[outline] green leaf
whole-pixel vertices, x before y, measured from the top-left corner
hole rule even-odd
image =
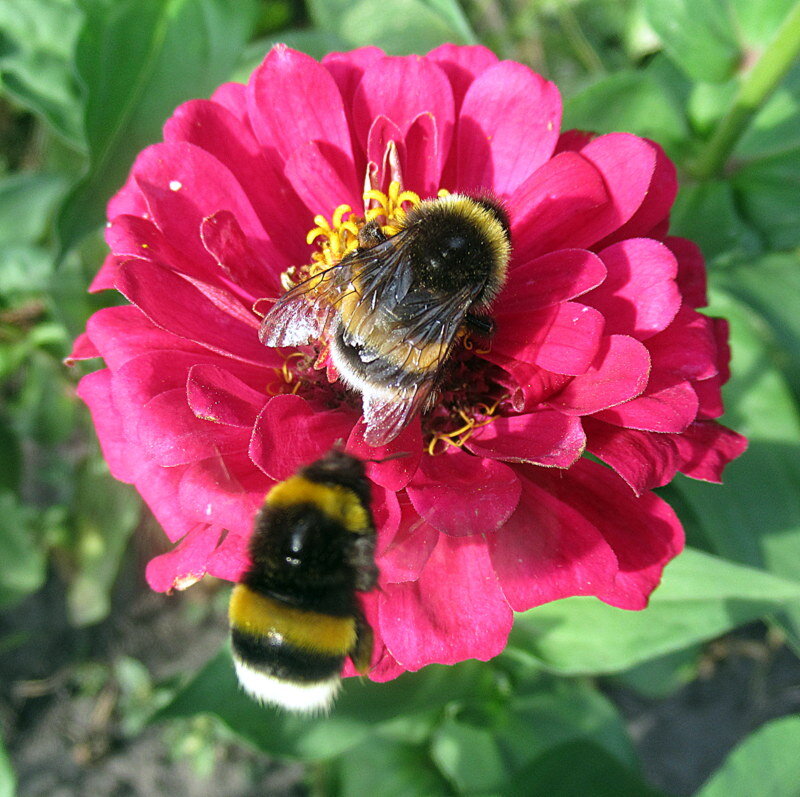
[[[742,218],[737,208],[737,201],[729,181],[711,181],[695,184],[689,184],[680,190],[672,212],[670,233],[675,235],[687,237],[699,244],[706,258],[711,259],[717,256],[734,252],[747,254],[759,251],[761,247],[757,234]]]
[[[688,548],[666,567],[662,584],[654,593],[647,609],[635,612],[614,608],[588,596],[571,598],[540,606],[517,617],[509,645],[531,653],[553,671],[568,675],[617,673],[647,660],[717,636],[800,598],[800,582],[783,579],[763,571],[738,565]]]
[[[430,749],[433,759],[462,794],[506,793],[509,779],[547,751],[568,741],[585,740],[595,743],[627,765],[635,766],[636,757],[622,719],[614,706],[592,686],[583,681],[554,678],[536,669],[527,680],[514,679],[510,688],[511,697],[506,704],[493,704],[487,701],[470,703],[460,712],[447,716],[433,735]]]
[[[82,18],[76,3],[71,0],[4,0],[0,5],[0,86],[25,107],[45,118],[56,131],[76,147],[83,147],[83,138],[80,117],[80,90],[72,68],[75,45]]]
[[[492,691],[492,673],[484,664],[465,662],[454,667],[431,666],[418,673],[408,673],[393,681],[382,684],[348,678],[329,716],[305,717],[258,705],[239,689],[228,650],[223,648],[155,718],[160,720],[206,713],[215,715],[234,732],[253,745],[273,755],[287,756],[313,761],[332,757],[352,748],[374,733],[378,725],[401,716],[439,711],[448,703]]]
[[[754,328],[768,357],[785,376],[794,391],[796,397],[800,397],[800,318],[794,301],[787,301],[788,297],[800,296],[800,257],[796,254],[775,254],[716,272],[713,283],[756,312],[746,324]],[[737,346],[741,331],[734,329]],[[738,380],[738,366],[734,376],[734,389]]]
[[[732,75],[741,58],[741,53],[732,16],[725,0],[644,0],[644,8],[648,21],[662,40],[665,51],[677,65],[696,81],[722,82]]]
[[[347,50],[350,46],[339,35],[330,31],[318,28],[302,29],[297,28],[282,31],[274,36],[251,43],[247,48],[241,61],[232,77],[235,81],[246,83],[252,73],[263,61],[270,49],[280,42],[291,48],[305,53],[318,60],[330,52]]]
[[[712,313],[726,316],[731,322],[732,367],[733,378],[726,388],[727,421],[750,440],[748,451],[726,469],[724,486],[711,486],[682,477],[673,482],[694,511],[706,537],[719,555],[766,570],[800,585],[800,428],[800,420],[794,398],[776,364],[776,352],[768,343],[770,336],[769,328],[757,314],[731,297],[717,291],[712,293]],[[796,602],[791,614],[796,632],[800,633],[800,603]]]
[[[666,698],[696,678],[701,650],[699,646],[693,646],[646,661],[612,677],[612,682],[634,691],[640,695],[654,700]]]
[[[109,196],[121,186],[137,151],[160,138],[160,128],[175,106],[189,98],[206,96],[231,75],[254,23],[254,0],[80,0],[87,18],[77,46],[77,68],[87,93],[84,123],[89,151],[89,170],[65,202],[57,225],[63,254],[85,234],[101,223]]]
[[[797,0],[726,0],[733,12],[738,30],[743,40],[753,47],[759,49],[768,44],[794,4]]]
[[[720,768],[699,791],[696,797],[751,797],[755,795],[762,797],[787,797],[800,793],[800,715],[795,715],[770,722],[752,734],[737,746]]]
[[[0,247],[13,243],[35,244],[41,240],[46,232],[52,214],[66,187],[66,181],[62,175],[39,173],[20,173],[8,177],[0,181]]]
[[[44,553],[39,544],[36,523],[36,513],[31,508],[20,505],[14,495],[6,490],[0,493],[0,608],[11,605],[36,590],[44,583],[46,563]]]
[[[129,537],[138,524],[142,504],[132,488],[111,478],[106,463],[98,456],[87,459],[78,475],[73,513],[75,533],[72,549],[78,571],[68,587],[67,606],[71,622],[77,626],[94,624],[105,618],[110,610],[109,596]]]
[[[584,741],[577,741],[568,743],[549,751],[516,776],[504,794],[509,795],[546,795],[550,797],[574,797],[578,795],[590,795],[594,797],[658,797],[661,793],[646,785],[639,774],[627,768],[596,744]]]
[[[800,60],[785,77],[782,82],[753,119],[737,145],[735,155],[738,160],[748,163],[762,157],[787,154],[800,148]]]
[[[740,169],[734,177],[732,182],[737,195],[742,216],[762,235],[768,247],[773,250],[790,249],[800,245],[800,204],[796,201],[800,190],[800,146],[792,150],[760,159]],[[794,120],[800,127],[800,114]]]
[[[681,109],[672,95],[666,92],[662,83],[646,71],[624,70],[604,77],[591,86],[568,99],[565,105],[564,129],[578,128],[602,133],[625,131],[652,138],[667,147],[683,140],[687,135],[687,128]]]
[[[13,797],[16,793],[16,779],[12,764],[8,756],[1,738],[0,739],[0,797]]]
[[[461,9],[454,0],[332,0],[309,0],[309,13],[319,29],[333,32],[351,46],[377,45],[388,53],[397,55],[426,52],[442,43],[450,41],[461,44],[475,43],[477,39]]]
[[[336,762],[339,784],[337,792],[345,797],[372,797],[377,794],[383,797],[410,797],[415,794],[430,797],[453,794],[452,790],[433,764],[426,750],[421,746],[407,744],[384,738],[375,733],[344,754]]]

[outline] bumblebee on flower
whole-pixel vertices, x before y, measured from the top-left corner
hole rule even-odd
[[[326,56],[321,63],[284,47],[274,48],[246,85],[225,84],[210,98],[181,105],[164,127],[164,141],[141,152],[126,184],[109,205],[109,255],[92,288],[120,290],[132,304],[95,313],[75,347],[75,358],[104,357],[106,367],[82,379],[79,392],[90,407],[113,475],[136,485],[177,548],[149,563],[149,583],[162,592],[209,574],[236,581],[248,567],[247,546],[256,512],[269,488],[320,457],[341,439],[350,454],[374,461],[404,450],[409,456],[370,464],[380,587],[362,597],[364,616],[376,636],[370,678],[382,681],[429,663],[491,658],[504,648],[514,612],[569,595],[593,595],[622,608],[641,609],[683,541],[681,525],[668,505],[651,491],[677,473],[718,482],[724,465],[743,451],[744,439],[717,423],[728,360],[725,323],[696,312],[705,302],[705,267],[695,245],[667,234],[676,185],[674,169],[657,145],[629,134],[560,133],[561,100],[555,86],[518,63],[500,62],[486,48],[445,45],[422,57],[388,57],[375,47]],[[396,251],[417,218],[450,197],[476,205],[497,240],[510,240],[500,280],[465,293],[453,314],[423,395],[405,396],[400,422],[368,410],[380,381],[347,369],[347,348],[404,370],[364,332],[374,315],[342,327],[341,299],[316,301],[339,262]],[[298,300],[285,327],[261,327],[287,291]]]

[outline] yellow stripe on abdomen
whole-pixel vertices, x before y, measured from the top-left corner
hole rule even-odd
[[[268,507],[278,508],[301,504],[312,504],[332,519],[342,524],[346,530],[355,533],[367,533],[372,531],[367,511],[357,495],[351,490],[343,486],[323,484],[311,481],[301,476],[294,476],[274,486],[266,496],[265,502]]]
[[[240,632],[257,637],[280,637],[293,647],[330,655],[347,655],[355,646],[357,634],[354,617],[336,617],[309,611],[293,608],[258,593],[241,583],[234,586],[229,607],[229,618],[232,627]]]

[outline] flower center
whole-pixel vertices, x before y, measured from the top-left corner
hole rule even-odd
[[[299,267],[292,266],[281,274],[281,285],[286,290],[334,266],[359,245],[359,233],[366,224],[377,219],[381,221],[381,229],[388,238],[399,232],[404,218],[409,210],[421,202],[420,197],[414,192],[403,190],[398,182],[392,181],[387,192],[371,189],[363,193],[365,212],[363,216],[356,214],[349,204],[342,204],[335,209],[329,222],[325,215],[314,216],[315,227],[310,230],[306,237],[307,243],[317,242],[318,250],[312,253],[312,263]],[[442,188],[437,196],[446,196],[449,192]]]
[[[490,350],[484,342],[478,343],[466,329],[459,333],[460,344],[447,364],[436,404],[422,417],[422,429],[427,453],[433,457],[452,447],[462,447],[478,429],[493,422],[508,405],[509,394],[500,377],[501,370],[478,355],[485,354]],[[407,213],[422,202],[418,194],[403,189],[399,182],[392,182],[386,192],[375,189],[368,190],[363,194],[365,213],[359,216],[348,204],[339,205],[328,220],[324,215],[317,215],[306,239],[309,244],[316,242],[318,249],[312,254],[310,263],[299,267],[292,266],[281,274],[281,286],[287,291],[301,283],[333,267],[360,245],[360,231],[369,223],[376,221],[387,238],[401,231]],[[267,387],[270,394],[299,393],[305,398],[329,407],[345,405],[358,407],[358,397],[340,383],[330,365],[327,341],[319,340],[313,349],[285,354],[283,366],[275,368],[276,380]],[[440,188],[437,196],[447,196],[449,191]]]

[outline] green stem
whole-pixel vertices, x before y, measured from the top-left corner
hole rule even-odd
[[[771,94],[794,63],[800,51],[800,1],[795,4],[782,23],[773,40],[743,80],[731,107],[718,124],[714,132],[693,163],[692,174],[699,179],[708,179],[719,174],[751,119]]]

